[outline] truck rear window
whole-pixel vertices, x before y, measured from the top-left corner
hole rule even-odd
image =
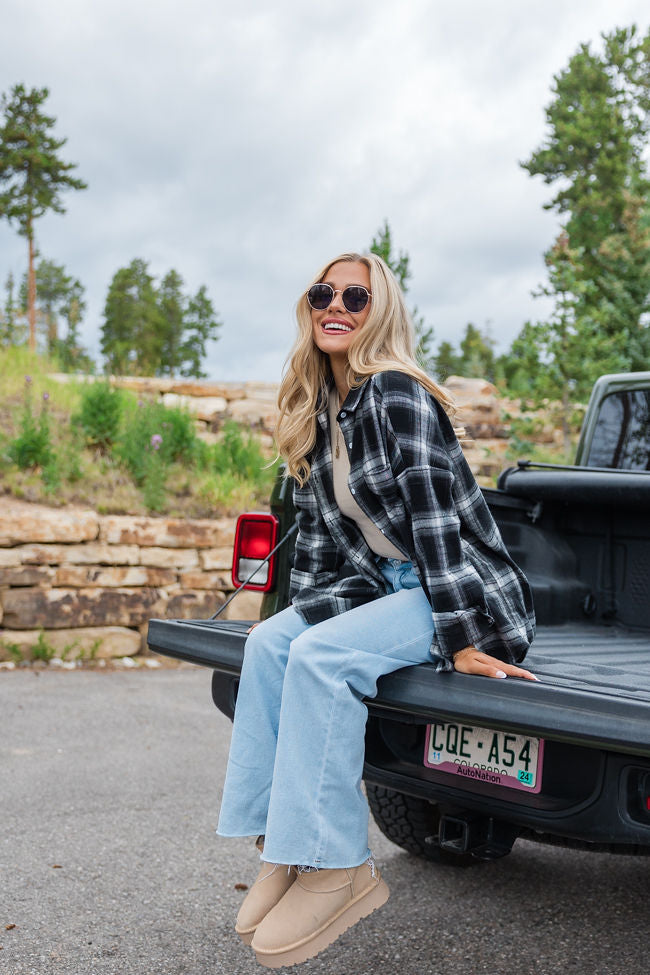
[[[626,469],[640,471],[650,470],[650,390],[638,389],[639,390],[618,391],[609,395],[602,401],[586,464],[594,467]]]

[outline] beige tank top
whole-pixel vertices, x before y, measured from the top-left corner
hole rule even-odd
[[[348,479],[350,468],[349,458],[343,434],[336,418],[338,411],[338,395],[335,387],[330,392],[328,403],[331,436],[333,481],[335,500],[342,514],[355,522],[361,531],[370,549],[378,556],[406,561],[407,557],[388,540],[357,504],[349,490]]]

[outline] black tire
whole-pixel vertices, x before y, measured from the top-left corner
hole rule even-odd
[[[382,787],[366,783],[366,791],[369,804],[374,820],[383,834],[394,843],[406,851],[429,861],[457,867],[466,867],[480,862],[469,854],[457,854],[440,849],[437,842],[440,818],[440,813],[437,804]]]

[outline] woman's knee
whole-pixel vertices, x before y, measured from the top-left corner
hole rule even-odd
[[[259,660],[286,663],[293,634],[296,628],[295,622],[289,614],[282,620],[283,613],[270,617],[258,624],[250,631],[247,637],[244,650],[244,660],[255,661]]]
[[[290,664],[295,668],[300,668],[315,672],[326,672],[338,671],[341,665],[341,657],[340,648],[328,638],[325,633],[321,631],[321,624],[316,624],[292,640],[290,645],[289,658]]]
[[[244,650],[244,658],[249,661],[255,658],[263,657],[274,656],[282,641],[275,635],[271,632],[271,628],[265,625],[270,621],[263,621],[252,629],[247,637]]]

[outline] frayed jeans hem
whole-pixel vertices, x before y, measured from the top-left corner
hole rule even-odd
[[[308,857],[303,858],[299,857],[297,859],[293,853],[290,860],[274,857],[272,860],[263,854],[259,857],[265,862],[274,863],[291,863],[298,865],[302,868],[306,867],[313,870],[330,869],[353,869],[372,859],[372,852],[368,849],[365,854],[358,860],[352,863],[335,861],[329,862],[322,860],[315,862]]]
[[[256,837],[265,833],[266,824],[263,826],[248,831],[240,832],[225,832],[220,828],[215,829],[215,834],[223,838],[233,838]]]

